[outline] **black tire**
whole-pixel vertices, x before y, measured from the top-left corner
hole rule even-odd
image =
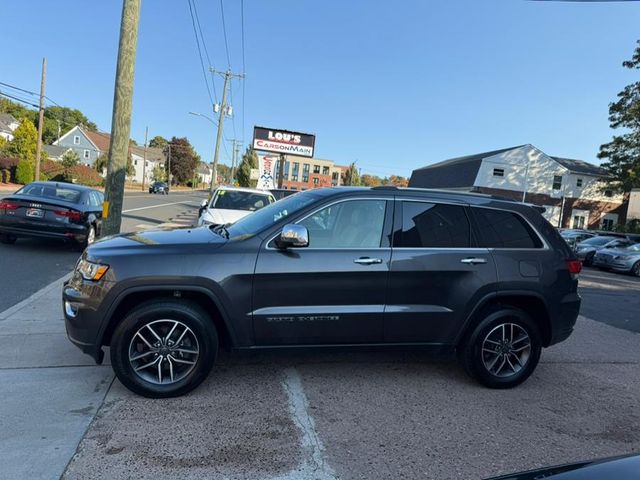
[[[0,234],[0,243],[5,244],[13,244],[16,242],[17,238],[16,236],[8,234]]]
[[[640,261],[638,261],[632,266],[631,270],[631,274],[637,277],[640,277]]]
[[[542,344],[539,329],[527,313],[514,307],[505,306],[503,307],[496,307],[484,312],[483,318],[477,325],[459,348],[459,358],[466,372],[473,378],[486,387],[500,389],[512,388],[524,382],[534,371],[540,358]],[[499,349],[491,343],[484,343],[491,333],[500,335],[501,324],[512,325],[517,325],[516,332],[524,331],[528,336],[530,348],[520,353],[522,357],[527,359],[521,360],[523,364],[518,366],[512,353],[505,354],[487,353],[483,346],[492,346]],[[497,365],[492,368],[491,364],[495,356],[508,360],[508,364],[499,359]],[[500,370],[497,374],[491,370],[498,369],[500,361],[506,366],[506,370]],[[512,364],[520,370],[510,372]],[[514,348],[520,348],[520,344],[514,343]],[[506,344],[505,348],[510,348]]]
[[[111,359],[113,370],[120,381],[130,390],[140,395],[151,398],[161,398],[181,396],[196,388],[207,376],[214,364],[218,349],[218,337],[214,323],[204,310],[192,302],[162,299],[145,302],[130,312],[118,325],[111,340]],[[141,374],[136,372],[130,360],[130,350],[133,344],[133,339],[139,330],[154,321],[160,323],[165,320],[176,321],[188,327],[196,340],[195,349],[199,351],[194,363],[184,377],[169,383],[154,383],[155,379],[151,380],[143,378]],[[160,363],[165,362],[161,353]],[[154,359],[153,355],[147,358]]]

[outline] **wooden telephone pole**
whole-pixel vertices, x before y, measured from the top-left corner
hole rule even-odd
[[[145,130],[144,154],[143,162],[143,167],[142,186],[142,190],[144,193],[145,189],[146,172],[147,156],[147,151],[148,141],[147,143],[148,135],[148,127],[146,127]]]
[[[39,107],[38,137],[37,142],[35,165],[35,180],[39,182],[40,176],[41,157],[42,147],[42,137],[44,118],[44,104],[46,80],[47,59],[43,57],[41,80],[40,98]]]
[[[115,84],[114,101],[112,120],[112,133],[110,143],[105,192],[105,202],[103,208],[103,231],[105,235],[115,234],[120,232],[125,180],[129,148],[134,76],[141,0],[123,0],[123,5]]]

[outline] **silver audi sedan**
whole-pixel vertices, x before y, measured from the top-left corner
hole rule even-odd
[[[640,278],[640,243],[635,244],[624,248],[606,249],[598,250],[595,255],[593,261],[594,266],[601,268],[609,269],[620,272],[628,272]]]

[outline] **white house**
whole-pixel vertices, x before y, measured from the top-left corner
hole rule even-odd
[[[128,180],[138,183],[142,183],[143,175],[145,179],[145,185],[153,181],[153,170],[158,166],[164,168],[165,162],[165,157],[162,149],[147,147],[146,156],[146,166],[144,158],[145,158],[144,147],[134,146],[130,146],[130,152],[133,168],[135,172],[134,175],[128,177]]]
[[[602,179],[608,174],[601,167],[583,161],[550,156],[529,144],[445,160],[413,171],[409,185],[419,187],[464,190],[498,195],[546,207],[545,217],[554,225],[576,228],[599,228],[610,229],[617,223],[625,220],[626,210],[622,195],[618,195],[607,189]]]
[[[19,125],[18,120],[9,113],[0,113],[0,137],[1,137],[8,141],[12,141],[14,137],[13,133]]]

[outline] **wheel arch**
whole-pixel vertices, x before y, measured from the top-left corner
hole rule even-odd
[[[552,337],[551,319],[548,306],[541,295],[532,292],[514,291],[504,291],[485,296],[475,307],[468,316],[463,328],[456,340],[456,345],[462,345],[471,334],[476,326],[485,316],[488,311],[495,308],[504,307],[514,307],[525,311],[531,318],[535,324],[539,326],[543,346],[546,347],[550,345]]]
[[[236,337],[227,315],[219,299],[209,290],[203,287],[182,285],[176,286],[157,286],[130,288],[120,293],[109,309],[103,329],[99,336],[99,346],[110,345],[113,333],[120,321],[128,311],[146,301],[159,299],[170,300],[188,300],[198,305],[208,313],[216,328],[222,348],[231,349],[236,345]]]

